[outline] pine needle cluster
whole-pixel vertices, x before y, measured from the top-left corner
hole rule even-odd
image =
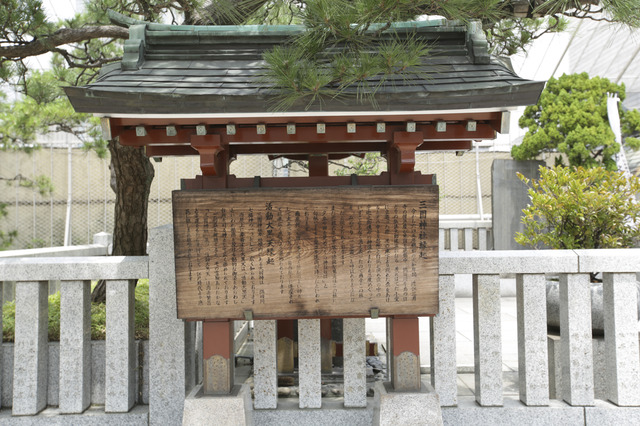
[[[265,85],[276,89],[279,96],[275,110],[285,110],[300,102],[304,102],[307,108],[313,104],[347,96],[355,97],[358,102],[371,104],[375,107],[375,94],[391,76],[400,77],[424,73],[423,60],[430,55],[431,50],[428,42],[407,29],[397,30],[393,22],[413,20],[421,16],[433,15],[462,20],[469,20],[481,16],[497,16],[501,9],[501,0],[482,0],[470,3],[466,0],[435,1],[427,0],[317,0],[307,2],[299,11],[298,19],[307,29],[291,43],[266,52],[264,56],[269,68],[264,80]]]

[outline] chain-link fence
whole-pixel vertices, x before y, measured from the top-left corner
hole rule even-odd
[[[0,219],[0,230],[6,232],[17,230],[17,236],[10,248],[15,249],[44,246],[56,246],[64,244],[67,205],[70,201],[70,245],[91,243],[93,234],[104,231],[112,233],[113,225],[114,194],[110,187],[109,159],[98,159],[94,152],[50,146],[42,148],[30,154],[19,152],[3,152],[0,158],[0,178],[9,179],[19,176],[30,178],[40,175],[48,176],[53,185],[53,193],[42,196],[32,189],[21,187],[18,182],[9,180],[0,186],[0,203],[6,204],[7,217]],[[461,157],[449,152],[419,153],[416,158],[416,168],[422,172],[436,174],[440,190],[440,214],[478,214],[476,167],[476,156],[472,150]],[[148,224],[150,228],[172,222],[171,205],[171,192],[180,188],[180,179],[193,177],[200,174],[198,157],[167,157],[159,162],[154,162],[155,176],[151,189],[148,213]],[[230,172],[239,177],[305,176],[307,172],[299,163],[287,164],[287,160],[279,159],[272,161],[265,155],[241,156],[231,164]],[[479,153],[479,170],[484,214],[491,213],[491,162],[497,158],[509,158],[509,153],[488,151]],[[339,166],[332,165],[330,170],[333,175]],[[383,161],[379,171],[386,171],[386,165]],[[337,163],[349,164],[347,158]]]
[[[11,249],[62,245],[64,241],[67,206],[70,202],[71,224],[71,244],[84,244],[91,242],[93,234],[103,231],[111,232],[113,225],[113,215],[114,195],[109,185],[110,179],[108,161],[99,159],[93,152],[86,152],[81,149],[65,149],[49,147],[38,150],[31,154],[20,152],[3,152],[0,161],[0,176],[8,182],[0,187],[0,202],[6,204],[7,217],[0,219],[0,230],[7,232],[14,230],[18,232]],[[22,179],[32,179],[40,175],[48,177],[51,181],[53,190],[51,194],[40,195],[37,190],[21,186]],[[70,170],[72,179],[68,180]]]
[[[435,174],[440,193],[440,215],[479,214],[478,201],[478,181],[477,176],[479,172],[482,207],[483,214],[491,214],[491,166],[494,159],[506,159],[511,158],[509,152],[483,151],[478,154],[478,171],[476,167],[476,153],[472,151],[459,156],[452,152],[421,153],[416,156],[416,169],[424,173]]]

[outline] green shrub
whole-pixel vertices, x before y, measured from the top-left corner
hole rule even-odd
[[[148,280],[139,280],[135,290],[135,322],[134,333],[135,339],[147,340],[149,336],[149,285]],[[106,337],[106,305],[103,303],[92,303],[91,310],[91,340],[104,340]],[[58,291],[56,294],[49,296],[48,303],[49,307],[48,326],[48,335],[49,341],[60,341],[60,294]],[[15,337],[15,303],[12,301],[3,304],[3,338],[5,342],[13,342]]]
[[[522,222],[525,228],[524,232],[516,234],[516,242],[536,248],[543,247],[562,249],[631,248],[640,236],[640,204],[635,199],[636,194],[640,193],[640,178],[632,177],[628,182],[622,173],[609,171],[601,167],[587,169],[557,166],[552,168],[540,167],[540,179],[530,180],[519,174],[520,179],[529,186],[530,205],[523,211]]]

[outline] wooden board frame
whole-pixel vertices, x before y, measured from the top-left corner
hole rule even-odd
[[[267,188],[173,191],[174,236],[178,318],[192,320],[215,319],[243,319],[248,315],[256,319],[267,319],[370,316],[374,312],[381,316],[410,315],[434,315],[438,313],[438,187],[434,185],[412,185],[408,186],[353,186],[310,188]]]

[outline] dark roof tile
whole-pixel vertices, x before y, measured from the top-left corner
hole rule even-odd
[[[169,114],[178,111],[183,114],[196,113],[242,113],[271,111],[276,104],[278,91],[269,87],[261,77],[268,71],[262,57],[263,52],[302,32],[304,28],[295,26],[199,27],[146,24],[143,56],[137,56],[136,49],[127,49],[122,64],[112,64],[104,67],[98,80],[89,86],[67,88],[67,94],[77,111],[111,114]],[[544,83],[522,79],[501,62],[489,60],[482,36],[454,23],[428,23],[397,23],[394,28],[399,37],[411,30],[432,44],[431,55],[425,58],[422,66],[405,75],[375,76],[369,79],[372,87],[379,86],[375,92],[376,106],[358,100],[356,87],[347,88],[339,99],[323,99],[322,103],[308,105],[308,101],[297,102],[289,111],[323,111],[424,110],[482,108],[499,108],[536,103]],[[130,40],[134,45],[140,41]]]

